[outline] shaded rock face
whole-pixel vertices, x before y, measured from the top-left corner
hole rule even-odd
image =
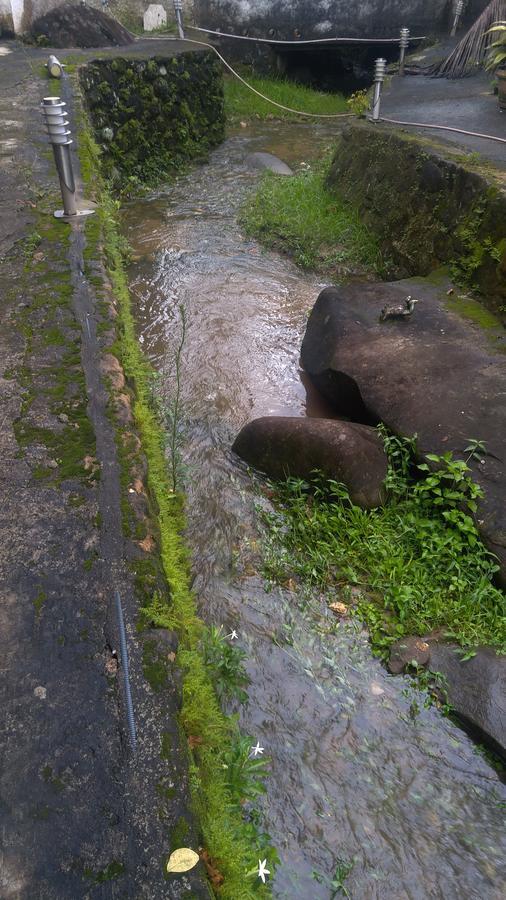
[[[448,310],[430,285],[397,282],[393,284],[350,285],[322,291],[310,316],[302,347],[302,364],[314,383],[340,414],[359,421],[381,420],[396,434],[410,436],[417,434],[417,446],[420,457],[452,451],[457,458],[466,458],[465,448],[471,438],[485,442],[486,451],[479,460],[469,459],[473,477],[483,488],[486,496],[479,503],[476,521],[484,542],[497,555],[501,568],[501,582],[506,584],[506,475],[504,467],[506,448],[506,359],[478,329],[461,321],[455,313]],[[401,305],[407,294],[414,294],[419,301],[411,317],[379,323],[379,313],[386,304]]]
[[[387,473],[387,461],[381,438],[375,430],[366,426],[336,420],[281,417],[264,417],[255,420],[244,426],[235,441],[232,449],[244,460],[273,479],[281,479],[290,476],[308,479],[315,469],[321,470],[326,476],[346,485],[355,504],[364,508],[374,508],[384,503],[384,492],[383,483]]]
[[[293,175],[292,169],[283,161],[276,156],[266,152],[256,152],[246,155],[245,163],[249,169],[256,169],[267,170],[279,175],[289,176]]]
[[[134,39],[130,33],[118,22],[100,10],[83,5],[76,5],[68,3],[54,9],[37,19],[31,26],[31,31],[34,36],[46,36],[49,45],[53,48],[119,46],[133,43]]]
[[[506,761],[506,657],[497,655],[492,648],[484,647],[480,648],[472,659],[461,661],[454,645],[430,643],[430,670],[444,674],[447,681],[447,689],[450,702],[458,716]]]

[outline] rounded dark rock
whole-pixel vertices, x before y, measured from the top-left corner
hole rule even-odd
[[[382,441],[376,430],[367,426],[337,420],[323,419],[280,417],[264,417],[252,421],[242,428],[233,445],[233,450],[244,460],[273,479],[282,479],[289,476],[309,479],[315,470],[323,472],[325,476],[346,485],[353,503],[364,508],[374,508],[383,504],[385,497],[384,481],[387,473],[387,461]]]

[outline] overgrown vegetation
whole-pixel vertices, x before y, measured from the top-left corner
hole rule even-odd
[[[331,160],[329,155],[289,179],[266,172],[254,196],[248,200],[241,213],[241,223],[247,233],[254,236],[267,246],[286,252],[303,268],[341,277],[357,272],[381,273],[383,268],[379,245],[371,230],[361,221],[358,211],[353,205],[328,192],[325,183]]]
[[[504,594],[491,582],[497,567],[495,559],[482,544],[471,516],[481,490],[472,480],[465,460],[456,460],[449,454],[439,457],[432,455],[416,468],[419,478],[413,472],[412,443],[384,434],[389,458],[388,487],[390,499],[384,509],[364,510],[352,505],[344,485],[316,478],[311,485],[294,479],[274,486],[276,510],[263,514],[265,525],[265,574],[269,580],[282,583],[295,576],[304,585],[331,593],[342,592],[345,600],[350,585],[361,588],[355,611],[368,625],[374,650],[384,656],[392,642],[403,635],[426,634],[438,628],[466,649],[485,642],[506,651],[506,612]]]
[[[243,804],[260,793],[259,780],[265,769],[244,764],[240,778],[236,750],[252,740],[240,734],[236,717],[225,715],[218,700],[215,684],[220,680],[230,686],[230,671],[234,673],[234,685],[242,687],[246,682],[236,650],[234,660],[221,648],[221,658],[214,647],[214,666],[207,664],[213,637],[197,615],[195,601],[190,588],[189,560],[182,535],[185,523],[183,496],[173,491],[166,458],[166,436],[152,403],[152,373],[137,341],[123,261],[123,244],[117,225],[117,204],[96,173],[99,169],[98,153],[89,131],[83,122],[81,137],[82,170],[91,189],[92,180],[99,203],[94,221],[87,223],[87,235],[98,253],[98,243],[103,246],[108,273],[118,306],[118,339],[115,347],[133,394],[132,408],[148,465],[148,489],[158,512],[161,562],[169,590],[153,590],[152,573],[138,579],[144,598],[140,624],[177,630],[179,637],[178,664],[183,672],[183,697],[180,722],[188,738],[190,783],[193,804],[202,832],[202,843],[224,881],[216,890],[224,900],[242,900],[270,896],[270,887],[259,882],[256,869],[258,859],[267,859],[272,873],[278,858],[269,837],[261,831],[259,813],[252,807]],[[153,671],[152,658],[147,661]]]
[[[248,67],[241,67],[240,73],[248,83],[260,93],[280,104],[293,110],[324,115],[331,115],[350,112],[345,99],[340,93],[333,94],[321,92],[282,78],[264,77],[254,75]],[[227,120],[232,123],[254,119],[262,120],[276,118],[292,121],[299,121],[303,118],[295,113],[274,106],[252,92],[243,84],[231,75],[225,77],[225,109]]]

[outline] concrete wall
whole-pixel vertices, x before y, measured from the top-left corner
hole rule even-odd
[[[448,31],[448,23],[451,18],[455,0],[312,0],[208,0],[194,0],[196,19],[199,25],[240,34],[287,39],[298,37],[309,39],[330,36],[344,36],[377,37],[397,35],[401,26],[410,27],[412,33],[425,34],[443,33]],[[469,0],[469,13],[475,18],[487,4],[488,0]]]

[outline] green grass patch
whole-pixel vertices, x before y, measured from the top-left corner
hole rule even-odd
[[[288,80],[256,76],[244,67],[239,72],[248,83],[258,91],[281,105],[297,111],[325,115],[332,115],[350,112],[344,95],[320,92]],[[225,100],[225,109],[227,120],[232,123],[256,118],[264,120],[272,117],[292,121],[299,121],[303,118],[295,113],[278,108],[254,94],[233,76],[226,76],[224,80]]]
[[[327,157],[310,168],[291,177],[280,177],[268,172],[264,175],[256,192],[245,204],[241,213],[241,223],[246,233],[255,237],[265,245],[288,253],[302,268],[342,277],[358,271],[381,273],[382,259],[377,239],[361,220],[356,208],[327,191],[325,181],[331,157]]]
[[[482,544],[471,516],[481,489],[470,480],[468,467],[464,461],[453,460],[450,455],[429,458],[431,469],[425,463],[417,469],[427,476],[421,480],[411,477],[405,444],[398,439],[386,437],[390,466],[387,482],[390,500],[384,508],[364,510],[352,505],[345,487],[336,483],[317,481],[311,485],[294,479],[275,486],[275,511],[264,515],[266,530],[264,546],[265,574],[269,580],[281,583],[295,576],[303,585],[332,593],[342,592],[345,600],[350,585],[362,587],[362,598],[355,611],[367,624],[375,650],[384,656],[393,640],[409,634],[424,635],[438,628],[467,650],[481,644],[490,644],[506,652],[506,616],[505,595],[491,581],[498,568],[495,559]]]
[[[183,697],[180,722],[186,734],[200,740],[190,752],[190,785],[193,805],[202,833],[202,842],[225,879],[217,893],[225,900],[247,900],[270,896],[270,887],[261,883],[256,876],[257,860],[267,858],[272,873],[277,856],[268,836],[260,833],[257,825],[246,819],[241,797],[236,795],[228,781],[225,759],[240,738],[236,718],[226,716],[221,709],[203,648],[207,628],[197,615],[195,599],[190,588],[189,558],[182,534],[185,526],[184,497],[172,491],[165,454],[165,436],[152,404],[152,371],[137,342],[123,260],[124,245],[116,221],[118,206],[97,174],[99,167],[97,151],[85,121],[80,119],[80,142],[83,174],[88,181],[86,189],[94,188],[98,201],[97,215],[86,223],[88,256],[103,254],[118,307],[118,338],[114,350],[120,357],[128,382],[134,389],[133,413],[148,463],[147,487],[158,512],[162,566],[171,596],[158,590],[144,590],[145,601],[141,619],[146,625],[176,629],[179,636],[178,663],[183,672]],[[162,676],[148,648],[144,661],[150,678],[160,685]],[[167,750],[162,734],[161,755]]]

